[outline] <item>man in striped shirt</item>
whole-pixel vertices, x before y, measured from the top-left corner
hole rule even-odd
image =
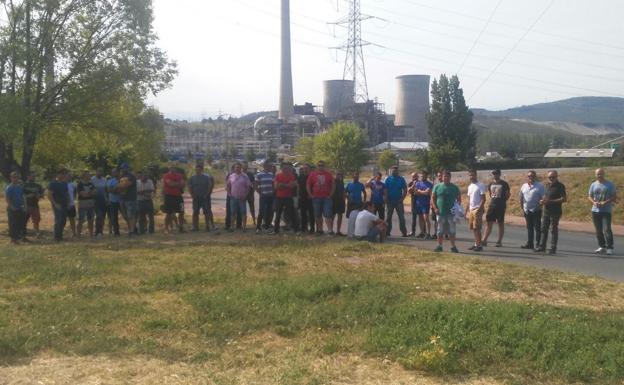
[[[273,183],[275,175],[272,171],[272,164],[268,161],[263,162],[263,170],[257,173],[254,183],[254,189],[259,193],[259,210],[256,227],[256,233],[260,234],[263,230],[267,231],[271,225],[273,216],[274,195],[274,188]]]

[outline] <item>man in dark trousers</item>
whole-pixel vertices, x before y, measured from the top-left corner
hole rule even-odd
[[[308,164],[304,164],[300,169],[298,178],[299,192],[299,205],[301,225],[300,228],[302,232],[308,232],[313,234],[315,230],[315,220],[312,200],[308,194],[306,186],[307,180],[310,173],[310,167]]]
[[[562,215],[562,205],[567,199],[565,186],[558,181],[558,174],[556,170],[551,170],[548,174],[549,183],[546,185],[544,197],[540,203],[543,207],[542,226],[542,233],[539,247],[535,248],[535,252],[544,252],[546,249],[549,227],[551,230],[551,246],[548,252],[550,254],[556,254],[558,235],[558,227],[560,219]]]

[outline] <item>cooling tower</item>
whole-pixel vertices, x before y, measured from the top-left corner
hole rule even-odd
[[[281,65],[280,88],[279,111],[278,117],[281,119],[286,119],[294,114],[294,108],[292,74],[290,24],[289,0],[281,0]]]
[[[428,130],[427,126],[426,115],[429,111],[429,95],[430,75],[404,75],[396,78],[397,84],[397,94],[395,118],[395,126],[413,127],[413,140],[426,140]]]
[[[343,112],[349,108],[354,104],[354,82],[351,80],[329,80],[323,82],[323,93],[324,97],[323,102],[323,112],[327,118],[337,118]]]

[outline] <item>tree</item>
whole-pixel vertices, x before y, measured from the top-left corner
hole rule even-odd
[[[325,160],[329,166],[337,170],[349,173],[359,171],[362,166],[368,161],[368,153],[366,149],[367,140],[366,135],[362,129],[353,123],[341,121],[333,124],[329,130],[315,137],[314,141],[315,157],[319,160]]]
[[[19,168],[24,174],[29,171],[39,143],[51,139],[43,134],[79,126],[93,135],[94,117],[101,117],[107,103],[115,104],[124,98],[143,101],[149,92],[155,94],[168,86],[177,72],[174,65],[156,45],[157,38],[152,29],[152,0],[61,0],[47,1],[25,0],[1,0],[0,19],[8,21],[0,30],[0,115],[4,116],[0,124],[0,172],[7,177],[12,169]],[[110,129],[113,133],[121,127],[99,125],[98,130]],[[144,110],[143,105],[134,118],[138,118]]]
[[[431,91],[432,100],[430,113],[427,115],[430,149],[435,150],[437,159],[447,158],[451,159],[452,157],[441,157],[440,149],[445,148],[449,149],[453,148],[459,152],[457,161],[470,165],[475,162],[477,133],[472,123],[473,115],[466,104],[463,94],[463,90],[459,87],[460,83],[457,76],[452,76],[449,80],[443,73],[438,81],[434,79]],[[452,168],[456,165],[448,165]]]
[[[379,159],[379,167],[387,172],[389,168],[398,163],[398,158],[395,153],[393,153],[390,149],[386,149],[380,154]]]
[[[314,137],[302,137],[297,143],[295,147],[295,151],[297,155],[297,160],[304,163],[312,164],[316,161],[315,156]]]
[[[246,150],[245,155],[245,160],[248,162],[252,162],[256,160],[256,155],[255,151],[251,148],[250,148]]]

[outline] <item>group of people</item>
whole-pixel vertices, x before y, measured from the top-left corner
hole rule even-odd
[[[496,222],[498,229],[497,247],[502,246],[507,205],[511,195],[509,184],[501,178],[501,170],[491,171],[492,181],[486,186],[478,180],[476,171],[469,171],[470,182],[466,192],[467,204],[463,207],[461,189],[451,182],[451,171],[438,171],[435,181],[430,181],[427,172],[413,173],[409,184],[399,173],[399,168],[395,165],[384,181],[380,172],[363,184],[357,172],[346,185],[341,171],[334,174],[326,168],[325,162],[319,161],[316,165],[303,164],[297,171],[291,163],[283,162],[279,167],[266,161],[258,172],[251,172],[246,162],[233,164],[225,178],[226,202],[225,229],[247,231],[248,208],[257,234],[278,234],[285,226],[293,231],[341,236],[343,216],[348,220],[346,235],[355,239],[382,242],[393,233],[393,215],[397,214],[401,236],[437,240],[435,251],[442,251],[445,239],[450,241],[452,252],[458,252],[455,242],[457,220],[465,217],[474,235],[474,245],[469,249],[479,253],[486,245]],[[39,201],[45,196],[51,203],[54,214],[54,240],[61,241],[68,221],[73,236],[81,236],[85,225],[90,236],[103,237],[107,216],[109,233],[120,236],[119,215],[125,220],[128,236],[155,232],[154,201],[157,183],[144,172],[133,173],[126,163],[107,176],[99,168],[93,176],[87,171],[82,172],[77,183],[72,182],[69,170],[60,170],[45,189],[35,181],[35,174],[30,174],[23,183],[18,172],[11,173],[11,182],[5,190],[11,241],[15,243],[26,241],[26,225],[31,220],[35,233],[39,235],[40,212]],[[556,254],[559,222],[562,215],[562,206],[567,198],[565,187],[558,179],[557,171],[551,170],[545,185],[538,181],[535,171],[529,171],[519,193],[519,202],[527,225],[527,242],[521,247],[546,253],[549,231],[551,235],[549,253]],[[165,215],[164,232],[185,231],[184,192],[186,188],[192,200],[192,231],[199,231],[201,213],[204,218],[206,232],[216,230],[211,200],[215,184],[214,178],[205,172],[203,164],[197,164],[193,175],[188,179],[184,171],[172,165],[162,177],[162,204],[160,208]],[[604,169],[598,169],[588,194],[599,247],[597,253],[612,254],[614,249],[611,225],[611,211],[616,198],[616,189],[613,183],[606,180]],[[411,234],[407,230],[404,205],[407,195],[411,198]],[[256,193],[258,197],[259,209],[255,211]],[[484,215],[486,227],[482,233]]]

